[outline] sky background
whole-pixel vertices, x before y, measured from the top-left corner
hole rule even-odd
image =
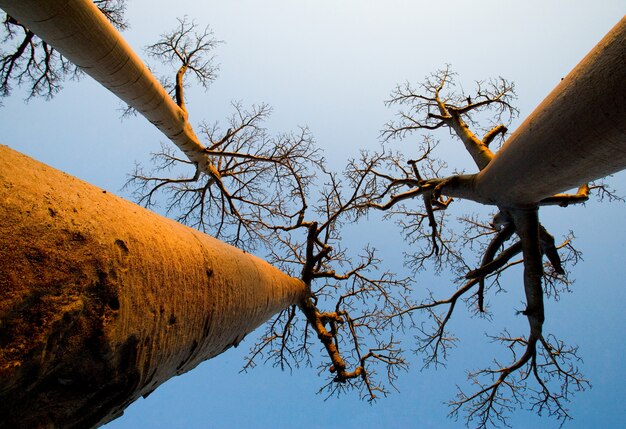
[[[514,129],[626,12],[623,0],[573,1],[368,1],[255,1],[129,0],[127,16],[131,28],[123,34],[144,59],[141,48],[175,26],[175,18],[187,15],[202,25],[209,24],[224,43],[216,49],[219,77],[206,94],[196,87],[186,93],[191,122],[223,120],[229,115],[231,100],[241,100],[244,105],[266,102],[275,109],[266,126],[274,133],[308,125],[332,166],[338,170],[361,149],[379,149],[379,131],[394,113],[382,104],[396,83],[417,81],[449,62],[468,90],[474,80],[502,76],[516,83],[520,116],[510,129]],[[526,335],[526,321],[513,315],[523,299],[514,280],[510,292],[493,303],[500,309],[492,323],[472,318],[460,310],[453,325],[465,340],[453,353],[446,369],[420,371],[419,360],[398,382],[399,392],[372,405],[352,395],[326,401],[316,393],[323,382],[315,368],[302,368],[289,373],[268,365],[244,374],[239,373],[254,334],[238,347],[167,383],[128,408],[124,416],[107,425],[107,429],[138,428],[274,428],[335,426],[344,428],[389,427],[454,428],[463,425],[446,417],[448,410],[443,402],[453,398],[456,386],[465,383],[465,371],[489,362],[490,348],[482,332],[497,333],[504,327]],[[545,330],[579,346],[583,371],[594,387],[575,396],[569,406],[574,419],[566,428],[619,428],[626,418],[626,372],[624,326],[626,231],[626,204],[591,202],[583,207],[542,209],[542,222],[559,238],[573,229],[585,260],[573,269],[574,293],[564,296],[558,303],[548,302]],[[142,117],[120,120],[120,101],[86,76],[78,82],[67,82],[63,91],[52,100],[23,102],[23,92],[16,90],[0,109],[0,142],[118,195],[130,197],[122,188],[136,161],[147,164],[151,153],[166,139]],[[510,423],[516,428],[560,426],[557,421],[521,411],[514,414]],[[416,279],[419,288],[450,291],[450,278],[422,274]],[[469,167],[469,160],[445,133],[437,136],[450,147],[449,163],[458,168]],[[396,247],[402,237],[369,227],[368,234],[383,247]],[[626,195],[626,174],[618,174],[609,183]],[[409,154],[410,139],[398,144]],[[397,259],[389,258],[389,265],[401,269]],[[347,240],[357,238],[348,231]]]

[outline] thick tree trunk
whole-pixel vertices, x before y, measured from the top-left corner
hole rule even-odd
[[[196,231],[164,218],[24,156],[4,146],[0,146],[0,427],[89,427],[103,423],[119,415],[127,405],[142,395],[146,395],[169,378],[192,369],[201,362],[226,350],[278,311],[302,300],[306,293],[304,284],[255,257]]]
[[[531,204],[557,193],[580,186],[586,182],[606,176],[626,168],[626,17],[622,19],[598,44],[557,86],[512,135],[490,163],[478,176],[475,181],[476,190],[484,198],[500,205],[518,205]]]

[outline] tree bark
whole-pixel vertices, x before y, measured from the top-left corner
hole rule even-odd
[[[201,233],[155,214],[0,145],[0,427],[88,427],[100,425],[122,414],[124,408],[140,396],[146,395],[168,379],[183,372],[239,343],[244,336],[277,312],[303,300],[306,290],[304,283],[285,274],[262,260]]]
[[[491,202],[506,206],[533,204],[554,194],[578,187],[586,182],[626,169],[626,17],[622,19],[577,66],[567,75],[511,136],[489,164],[475,179],[475,188],[478,193]]]
[[[0,0],[0,8],[29,28],[34,33],[53,47],[83,71],[136,110],[153,124],[184,152],[190,160],[197,163],[203,171],[209,173],[208,157],[202,152],[204,148],[187,120],[187,113],[179,107],[119,33],[91,0],[18,0]]]

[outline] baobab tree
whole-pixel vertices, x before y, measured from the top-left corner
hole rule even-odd
[[[198,237],[187,235],[187,249],[197,251],[195,255],[171,249],[166,253],[181,253],[181,264],[209,259],[199,278],[185,269],[173,278],[164,273],[156,275],[181,293],[180,298],[170,300],[174,307],[155,305],[144,300],[151,294],[133,286],[134,281],[116,269],[117,250],[145,262],[143,282],[157,288],[165,283],[148,281],[149,272],[159,272],[146,261],[155,255],[155,248],[144,248],[148,253],[142,255],[141,246],[135,248],[132,238],[96,238],[96,231],[57,236],[37,234],[40,238],[32,241],[16,230],[30,223],[12,216],[26,211],[7,203],[3,238],[17,234],[40,250],[35,260],[47,265],[55,256],[44,251],[56,247],[44,237],[55,242],[90,242],[113,243],[113,250],[107,246],[87,261],[73,261],[59,266],[61,273],[50,285],[50,278],[22,282],[12,281],[3,290],[3,333],[3,378],[2,396],[10,399],[3,403],[3,424],[37,425],[51,423],[79,427],[98,425],[119,415],[126,405],[176,374],[189,370],[203,360],[239,342],[244,335],[278,310],[300,301],[306,292],[301,282],[259,263],[249,255],[239,252],[231,256],[235,271],[224,275],[215,266],[228,267],[229,263],[219,260],[229,252],[213,242],[197,246]],[[120,96],[173,138],[212,179],[220,195],[229,198],[221,184],[219,175],[187,121],[182,96],[176,103],[129,48],[114,28],[92,2],[79,2],[67,5],[34,2],[1,5],[11,17],[61,50],[64,57],[118,90]],[[3,282],[28,277],[23,270],[41,271],[34,260],[25,256],[25,265],[13,264],[8,253],[2,253]],[[93,298],[82,300],[80,287],[70,294],[78,299],[78,308],[67,312],[68,299],[60,299],[42,312],[39,296],[67,296],[61,289],[74,284],[85,286]],[[57,17],[55,35],[72,33],[79,36],[63,47],[36,26],[47,16]],[[133,307],[140,314],[155,314],[148,323],[142,316],[135,323],[120,317],[120,324],[109,324],[119,310]],[[58,221],[72,203],[60,198],[46,212]],[[10,178],[10,164],[25,166],[7,152],[3,157],[6,184],[21,187]],[[61,315],[73,328],[91,326],[80,334],[59,330],[53,314]],[[247,322],[238,328],[228,326],[228,317]],[[184,242],[186,233],[171,231],[174,241]],[[17,311],[25,304],[33,313],[22,318]],[[95,203],[98,193],[79,187],[82,195],[90,194]],[[235,273],[246,264],[252,278]],[[63,266],[79,278],[68,282]],[[248,291],[250,300],[252,313],[246,315],[245,304]],[[149,233],[141,229],[138,240],[144,243]],[[164,359],[153,353],[148,350],[163,351],[168,357]],[[265,316],[256,302],[267,302]],[[34,193],[32,201],[44,201],[46,197]],[[78,386],[97,386],[90,394]],[[65,351],[50,354],[51,344]],[[62,188],[63,176],[51,180]],[[81,34],[92,34],[92,41],[82,39]],[[29,191],[23,187],[21,192],[26,202]],[[207,287],[216,294],[207,300]],[[41,409],[42,413],[31,413],[32,406]],[[85,33],[84,28],[93,28],[96,34]],[[79,368],[90,368],[91,375],[85,374]],[[75,55],[81,47],[87,56]],[[116,229],[109,223],[106,235]],[[159,332],[167,325],[168,336]],[[81,224],[78,213],[73,225]],[[74,344],[68,348],[59,345],[67,342]],[[161,362],[150,370],[150,362]],[[123,290],[133,290],[133,295],[126,295]],[[58,225],[58,232],[70,228]],[[130,287],[117,289],[114,285],[122,285]],[[103,48],[109,57],[100,55]],[[49,338],[62,338],[60,343]],[[68,195],[76,193],[65,188]],[[238,287],[235,278],[243,282]],[[136,355],[140,343],[142,352]]]
[[[402,309],[397,316],[418,312],[424,312],[433,326],[420,325],[417,351],[424,356],[424,367],[444,364],[451,349],[458,340],[448,326],[463,300],[472,313],[489,316],[485,298],[495,292],[509,289],[499,282],[503,272],[516,265],[523,264],[526,306],[517,312],[528,319],[530,332],[526,338],[506,331],[490,338],[512,351],[512,363],[494,362],[495,367],[469,372],[470,385],[477,386],[473,392],[459,391],[457,399],[450,402],[454,416],[464,407],[468,424],[476,419],[481,427],[506,423],[508,413],[518,401],[526,402],[540,413],[546,412],[561,419],[570,418],[565,404],[573,392],[585,389],[589,384],[577,367],[577,349],[543,331],[545,296],[556,298],[572,284],[565,269],[581,257],[568,236],[560,246],[538,219],[539,207],[547,205],[567,206],[584,202],[595,192],[600,199],[623,200],[602,182],[582,183],[575,194],[555,194],[546,198],[534,197],[535,201],[507,204],[508,189],[490,203],[475,193],[476,175],[441,176],[446,166],[436,156],[437,146],[431,134],[433,130],[449,129],[473,160],[477,171],[482,172],[498,155],[491,142],[507,132],[508,121],[517,113],[513,106],[514,86],[503,78],[486,82],[477,82],[473,94],[455,90],[455,74],[447,67],[429,76],[417,87],[408,83],[395,87],[387,104],[400,107],[396,121],[389,122],[383,131],[384,140],[406,139],[426,130],[429,134],[423,135],[414,159],[391,153],[371,171],[379,193],[367,205],[386,212],[389,218],[395,218],[412,247],[406,262],[416,272],[429,268],[456,273],[462,281],[452,295],[438,298],[433,292],[422,301]],[[447,211],[455,198],[476,200],[496,208],[493,218],[485,221],[478,215],[460,217],[462,228],[450,226]],[[472,128],[482,123],[492,124],[480,139]]]
[[[45,41],[41,39],[22,23],[6,13],[2,19],[4,33],[2,43],[7,47],[6,51],[0,50],[0,96],[5,97],[10,94],[12,84],[27,87],[27,99],[40,96],[51,98],[61,89],[63,80],[69,75],[73,78],[80,77],[80,69],[51,46]],[[124,0],[93,0],[96,6],[117,29],[122,30],[126,29],[128,25],[124,17],[126,5]]]
[[[244,219],[237,205],[241,199],[249,206],[267,211],[268,203],[282,204],[264,198],[252,204],[241,197],[241,187],[232,192],[225,187],[223,178],[233,177],[244,188],[250,188],[248,174],[253,178],[270,173],[277,190],[285,193],[284,177],[296,178],[294,192],[306,193],[306,174],[299,172],[302,167],[289,161],[295,156],[315,163],[315,152],[309,152],[305,130],[294,138],[284,136],[286,150],[282,151],[276,142],[270,146],[261,139],[260,150],[253,152],[255,136],[255,121],[264,114],[262,108],[249,115],[244,115],[238,110],[240,123],[206,146],[202,145],[188,122],[181,82],[185,73],[193,69],[194,54],[181,55],[182,64],[177,75],[176,97],[174,101],[91,2],[73,2],[70,8],[56,4],[22,3],[3,3],[2,7],[31,30],[42,37],[76,64],[151,121],[182,150],[195,170],[193,178],[206,178],[207,184],[201,193],[203,197],[215,192],[222,203],[236,219]],[[137,335],[126,330],[128,337],[103,348],[112,351],[103,354],[93,353],[94,362],[82,353],[79,357],[53,356],[45,353],[47,332],[41,336],[19,331],[19,326],[30,325],[10,311],[16,318],[14,323],[7,321],[20,335],[10,336],[21,345],[23,338],[33,338],[33,344],[27,348],[9,346],[9,350],[22,350],[27,355],[7,356],[3,366],[19,373],[7,375],[3,380],[17,380],[17,384],[11,383],[3,389],[3,394],[14,399],[3,405],[11,408],[10,422],[29,421],[37,425],[50,420],[69,426],[81,426],[101,423],[115,417],[126,405],[139,396],[145,394],[172,375],[191,368],[201,360],[238,342],[253,325],[246,323],[247,328],[228,328],[228,322],[223,323],[227,336],[208,328],[206,323],[188,324],[202,326],[196,335],[182,336],[183,345],[176,348],[183,358],[177,365],[152,369],[140,359],[135,363],[142,368],[121,368],[116,363],[136,360],[128,356],[129,348],[133,351],[138,343],[148,342],[141,348],[163,350],[168,354],[172,346],[162,346],[163,339],[158,328],[145,330],[142,323],[135,328],[141,332],[158,332],[155,336]],[[339,379],[364,376],[363,370],[348,371],[332,343],[332,336],[326,330],[327,314],[316,310],[314,300],[306,283],[283,275],[278,284],[271,282],[277,289],[269,298],[257,297],[258,301],[268,301],[270,309],[289,307],[288,302],[297,303],[303,308],[308,319],[318,327],[332,357]],[[42,398],[56,398],[48,388],[51,383],[62,391],[65,384],[70,391],[75,382],[57,374],[67,372],[78,359],[83,367],[100,368],[104,364],[105,371],[97,371],[96,378],[88,385],[101,386],[93,391],[97,398],[83,393],[58,399],[43,400],[47,405],[41,414],[33,415],[29,404],[41,402]],[[303,209],[296,213],[298,227],[311,228],[312,246],[322,246],[322,250],[314,252],[308,246],[306,276],[311,277],[320,271],[319,263],[328,251],[316,236],[329,231],[337,219],[336,213],[316,231],[307,222],[305,226],[300,218]],[[30,376],[30,367],[19,362],[50,356],[51,361],[45,368],[51,368],[51,373],[37,371],[34,381]],[[106,313],[122,308],[138,294],[129,297],[115,296],[97,307]],[[236,311],[218,300],[210,301],[227,313],[247,320],[245,312]],[[246,153],[231,151],[237,139],[247,142]],[[223,299],[239,307],[244,289],[232,297]],[[125,254],[129,249],[127,241],[119,238],[113,242]],[[170,315],[168,321],[185,327],[180,315]],[[368,261],[364,266],[360,266],[346,277],[354,277],[372,263]],[[87,312],[100,321],[109,320],[107,314]],[[3,257],[3,268],[9,270],[13,267],[8,257]],[[103,273],[97,258],[88,263],[96,264],[95,273]],[[25,285],[24,293],[38,289],[36,285]],[[109,283],[101,274],[95,284]],[[204,275],[214,279],[213,269],[209,269]],[[362,358],[381,359],[372,353]],[[30,386],[24,390],[19,380],[23,380]],[[98,383],[98,379],[111,380],[111,383]],[[36,272],[36,264],[25,262]],[[177,183],[190,183],[195,180],[185,179]],[[192,308],[182,312],[200,313]],[[7,306],[12,308],[14,301],[7,300]],[[45,314],[57,314],[56,310],[48,310]],[[235,161],[221,163],[224,157]],[[54,329],[52,325],[44,323],[46,329]],[[155,377],[160,370],[164,370],[163,376]],[[332,275],[326,269],[321,276]],[[169,44],[165,49],[180,48]],[[27,391],[40,393],[25,396]],[[42,346],[35,338],[43,338]],[[11,230],[2,236],[11,237]],[[105,259],[109,258],[105,252],[100,256]],[[156,326],[161,325],[162,319],[158,318]],[[23,223],[16,219],[11,225]],[[111,277],[118,278],[120,274],[116,272]],[[25,375],[19,376],[21,370],[27,371]],[[256,168],[257,164],[271,167]],[[279,216],[290,217],[282,211]],[[54,208],[47,213],[58,213]],[[215,313],[208,310],[208,317]],[[11,214],[21,210],[9,210]],[[20,293],[14,293],[19,301]],[[114,374],[120,374],[122,378],[118,379]],[[183,269],[181,276],[187,277]],[[169,286],[176,287],[176,281]],[[292,292],[279,292],[286,289]],[[199,343],[207,347],[200,348]],[[299,155],[302,151],[306,156]],[[153,355],[147,360],[152,361]]]
[[[206,235],[143,209],[5,147],[0,146],[1,207],[0,299],[0,375],[0,425],[4,427],[37,427],[41,426],[84,427],[98,426],[120,415],[132,401],[148,394],[165,381],[238,344],[244,336],[277,312],[301,301],[306,294],[304,284],[255,257]]]
[[[65,43],[60,36],[65,31],[69,33],[68,25],[75,10],[70,8],[61,20],[63,28],[49,19],[38,31],[36,20],[27,26],[58,48],[69,58],[88,69],[91,74],[152,121],[182,149],[187,159],[166,152],[161,155],[167,166],[176,163],[188,164],[194,174],[181,178],[163,178],[138,172],[134,175],[137,182],[146,184],[145,201],[150,202],[155,191],[168,188],[174,191],[174,203],[184,202],[187,197],[196,204],[189,205],[185,216],[202,227],[206,218],[203,214],[218,201],[222,213],[232,216],[234,224],[256,234],[257,230],[246,226],[262,227],[268,234],[259,235],[260,239],[273,240],[286,248],[286,252],[277,252],[274,258],[276,262],[300,268],[300,276],[307,292],[298,299],[300,309],[322,343],[333,364],[327,366],[332,376],[333,386],[344,386],[347,382],[355,381],[365,388],[366,396],[373,397],[378,388],[371,383],[371,371],[366,367],[369,362],[381,362],[390,368],[389,378],[393,379],[395,367],[402,366],[403,360],[397,356],[393,338],[370,347],[361,348],[363,336],[357,330],[364,329],[375,334],[387,324],[399,319],[404,306],[408,313],[414,307],[411,302],[388,298],[388,288],[396,284],[402,287],[404,283],[392,280],[385,274],[374,277],[363,274],[377,262],[375,256],[368,252],[347,271],[340,274],[332,264],[344,262],[340,251],[333,245],[339,241],[338,230],[341,220],[358,218],[367,208],[392,206],[398,201],[418,196],[424,199],[426,217],[431,219],[435,209],[443,209],[449,201],[444,197],[467,198],[487,204],[496,205],[501,213],[497,225],[510,232],[512,224],[516,233],[522,237],[522,245],[527,273],[528,307],[524,310],[531,326],[531,334],[526,341],[526,354],[534,362],[532,354],[537,341],[544,340],[541,329],[543,315],[540,280],[541,252],[552,253],[554,247],[549,243],[541,248],[539,240],[541,229],[536,220],[536,206],[544,201],[571,202],[576,198],[555,194],[581,182],[605,175],[624,167],[624,157],[605,157],[597,160],[591,172],[579,162],[559,164],[549,159],[551,170],[534,177],[556,176],[560,181],[540,190],[536,189],[519,197],[510,197],[508,191],[497,187],[493,189],[493,183],[499,183],[499,176],[485,184],[484,175],[501,159],[505,159],[500,175],[511,175],[511,165],[504,154],[510,153],[509,145],[487,162],[481,161],[479,174],[424,180],[417,169],[403,170],[415,175],[409,178],[396,178],[379,172],[377,167],[388,158],[364,156],[363,163],[357,161],[349,168],[346,183],[342,184],[334,174],[325,172],[323,164],[307,144],[307,133],[300,133],[304,138],[287,138],[286,148],[306,148],[302,156],[294,158],[277,157],[281,150],[274,151],[272,147],[281,147],[275,142],[243,138],[245,131],[257,131],[256,127],[247,127],[248,119],[258,115],[245,113],[238,109],[239,117],[229,131],[220,134],[217,128],[209,128],[207,132],[209,144],[202,144],[189,125],[178,71],[182,78],[189,68],[189,56],[177,55],[182,64],[177,72],[175,101],[168,97],[164,88],[154,86],[154,81],[146,70],[133,61],[124,61],[139,73],[140,79],[123,82],[113,82],[111,69],[106,72],[106,65],[90,63],[87,47],[96,52],[104,50],[99,41],[107,42],[111,29],[105,26],[105,31],[87,42],[83,38]],[[263,211],[272,198],[255,201],[240,196],[239,189],[227,185],[226,179],[243,171],[245,175],[233,178],[244,186],[252,185],[254,177],[265,177],[260,186],[268,182],[276,184],[277,196],[288,189],[295,198],[295,210]],[[282,353],[307,352],[306,329],[303,334],[305,347],[294,351],[286,340],[294,338],[293,321],[296,313],[295,308],[289,307],[271,327],[266,343],[283,360],[279,350],[270,346],[277,343]],[[311,205],[306,186],[307,170],[294,169],[294,159],[321,169],[329,185],[322,188],[319,209],[312,214],[306,210]],[[335,295],[336,305],[334,311],[321,311],[317,307],[321,298],[338,283],[324,284],[325,279],[340,281],[353,280],[349,287]],[[517,167],[526,167],[543,157],[546,140],[551,135],[547,134],[540,139],[533,138],[534,153],[518,160]],[[9,13],[26,22],[30,13],[39,13],[44,9],[42,5],[25,5],[20,13],[18,5],[8,5],[16,8]],[[604,42],[602,57],[617,59],[604,48],[619,45],[623,25]],[[354,298],[373,305],[373,311],[363,311],[363,316],[354,317],[350,307]],[[489,273],[489,259],[503,259],[503,255],[497,256],[499,238],[491,247],[494,254],[486,258],[482,273],[473,273],[479,280]],[[352,348],[352,365],[347,364],[345,356],[340,354],[339,345],[345,337]],[[454,122],[449,113],[459,106],[443,101],[444,112],[438,114],[440,120]],[[534,187],[534,183],[518,177],[511,191]],[[408,193],[392,196],[389,202],[383,200],[398,186],[410,186]],[[605,149],[586,148],[583,141],[578,148],[596,156],[611,152]],[[618,119],[606,128],[620,127],[620,106],[609,106]],[[133,56],[125,49],[112,52],[112,58],[127,59]],[[570,76],[557,93],[576,86],[577,78]],[[139,99],[145,94],[157,96],[165,107],[148,104],[150,98]],[[623,134],[615,133],[610,136],[619,148],[623,148]],[[430,224],[433,247],[438,245],[438,228]],[[619,88],[615,80],[608,79],[606,85],[610,89]],[[232,239],[241,243],[245,237],[238,233]],[[299,240],[292,235],[301,230],[305,237]],[[314,282],[322,282],[316,293],[312,293]],[[100,25],[92,22],[88,36]],[[215,224],[220,232],[225,223],[219,220]],[[279,200],[277,207],[282,209],[288,200]],[[591,77],[605,79],[593,69]],[[83,10],[80,21],[92,12]],[[502,131],[496,128],[490,135],[496,135]],[[254,208],[245,213],[241,207]],[[170,43],[167,49],[178,49]],[[482,144],[488,143],[490,138],[484,138]],[[515,134],[525,136],[522,130]],[[374,318],[374,324],[365,321]],[[472,106],[472,102],[467,99],[467,105]],[[270,164],[272,169],[262,168]],[[491,405],[488,399],[482,403]],[[133,89],[127,86],[140,85]],[[599,137],[604,141],[605,133]],[[496,392],[495,388],[485,392]],[[562,148],[556,154],[566,151]],[[515,368],[508,367],[509,373]],[[602,121],[601,113],[597,118]]]

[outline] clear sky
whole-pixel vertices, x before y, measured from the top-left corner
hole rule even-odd
[[[339,168],[362,148],[377,149],[379,131],[394,113],[382,104],[396,83],[419,80],[449,62],[469,88],[474,80],[502,76],[515,82],[521,114],[512,129],[527,115],[626,12],[623,0],[446,1],[294,0],[169,1],[129,0],[127,40],[138,50],[175,26],[175,18],[187,15],[202,25],[211,24],[217,38],[225,42],[216,49],[219,77],[206,94],[195,88],[187,94],[191,122],[223,120],[230,112],[230,100],[241,100],[245,104],[268,102],[275,110],[267,126],[274,132],[285,131],[308,124],[333,168]],[[512,317],[522,298],[513,292],[500,299],[504,317],[489,324],[458,312],[455,326],[469,338],[454,351],[447,368],[419,372],[419,361],[398,383],[400,391],[372,405],[350,396],[327,400],[315,393],[322,383],[314,367],[285,372],[267,365],[240,375],[244,357],[254,338],[191,371],[166,383],[146,399],[139,400],[106,428],[309,428],[325,426],[348,428],[390,427],[455,428],[463,425],[445,417],[448,411],[443,402],[453,398],[456,385],[465,383],[464,371],[488,361],[483,332],[498,333],[504,325],[526,334],[525,321]],[[572,229],[585,259],[572,271],[576,280],[573,293],[548,304],[546,330],[580,347],[584,371],[594,388],[575,396],[569,406],[574,419],[566,428],[619,428],[626,418],[624,317],[626,234],[626,204],[592,202],[583,207],[542,210],[542,221],[560,238]],[[120,102],[86,76],[78,82],[67,82],[63,91],[51,101],[34,100],[24,104],[19,89],[0,108],[1,143],[112,192],[128,197],[122,187],[136,160],[148,164],[149,155],[166,139],[143,118],[119,119]],[[557,421],[520,411],[510,421],[515,428],[560,426]],[[450,285],[450,278],[422,275],[415,281],[434,290]],[[469,167],[468,159],[451,149],[449,161],[459,168]],[[626,195],[626,174],[617,174],[610,183]],[[402,239],[387,235],[388,247]],[[454,147],[444,133],[438,137]],[[379,241],[383,233],[372,232]]]

